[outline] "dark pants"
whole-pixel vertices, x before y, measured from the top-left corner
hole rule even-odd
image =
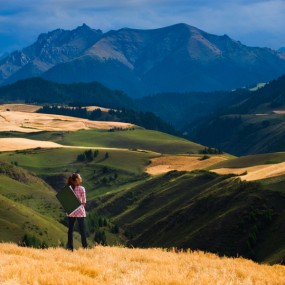
[[[83,248],[87,248],[87,244],[86,233],[84,217],[76,218],[72,217],[68,217],[68,241],[67,248],[71,250],[73,250],[73,235],[75,222],[77,219],[78,223],[79,231],[81,236],[81,240]]]

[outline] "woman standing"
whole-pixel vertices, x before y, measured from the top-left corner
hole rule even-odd
[[[75,211],[69,215],[67,215],[68,217],[68,242],[67,247],[68,249],[73,251],[73,239],[74,225],[76,220],[77,220],[83,248],[87,248],[87,242],[85,224],[86,210],[85,212],[86,198],[86,194],[85,189],[84,187],[80,185],[82,181],[81,175],[77,173],[73,173],[68,179],[67,184],[72,187],[73,190],[75,194],[81,203],[81,206]]]

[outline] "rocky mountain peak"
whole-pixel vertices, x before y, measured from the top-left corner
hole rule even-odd
[[[197,28],[183,23],[179,23],[171,26],[154,29],[140,29],[124,28],[104,33],[100,30],[96,30],[84,24],[73,30],[65,30],[59,29],[40,35],[35,43],[19,52],[15,52],[0,61],[0,83],[5,84],[13,82],[19,79],[35,76],[42,76],[48,79],[65,83],[97,81],[111,88],[122,90],[135,97],[158,92],[170,92],[228,90],[242,86],[254,84],[258,82],[266,82],[285,73],[285,53],[276,51],[266,48],[255,48],[246,46],[226,35],[220,36],[208,33]]]

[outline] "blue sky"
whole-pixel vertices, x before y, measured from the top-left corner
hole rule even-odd
[[[285,46],[285,0],[183,0],[0,0],[0,54],[22,48],[34,42],[39,34],[53,30],[57,28],[72,29],[84,23],[95,29],[100,29],[105,32],[111,29],[117,29],[125,27],[147,29],[157,28],[179,23],[186,23],[201,29],[207,32],[219,35],[227,34],[232,38],[250,46],[269,47],[275,49]]]

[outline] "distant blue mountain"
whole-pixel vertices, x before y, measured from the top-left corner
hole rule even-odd
[[[228,90],[261,82],[267,82],[285,73],[285,54],[266,48],[248,47],[230,38],[226,35],[222,36],[213,35],[186,24],[178,24],[160,29],[144,30],[126,28],[103,33],[99,30],[93,30],[85,24],[71,31],[67,31],[59,29],[39,36],[38,40],[32,45],[20,51],[15,52],[0,61],[0,84],[7,84],[15,81],[33,76],[41,76],[47,79],[63,83],[86,82],[97,81],[110,88],[122,90],[134,98],[159,92],[211,91],[216,90]]]

